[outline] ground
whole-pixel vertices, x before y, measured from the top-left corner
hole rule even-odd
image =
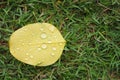
[[[0,3],[0,80],[120,80],[120,1],[118,0],[1,0]],[[67,42],[62,55],[60,59],[54,64],[46,67],[37,67],[28,65],[21,62],[17,60],[11,55],[9,51],[9,47],[8,43],[10,35],[16,30],[27,24],[33,23],[37,23],[35,22],[47,22],[52,24],[55,25],[64,37]]]

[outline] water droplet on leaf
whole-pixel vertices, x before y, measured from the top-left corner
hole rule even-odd
[[[24,43],[21,44],[24,45]]]
[[[53,53],[50,55],[54,56],[56,54]]]
[[[56,48],[54,47],[51,49],[56,50]]]
[[[43,31],[43,28],[40,28],[41,31]]]
[[[28,43],[30,45],[33,43]]]
[[[46,44],[42,44],[42,46],[40,46],[44,49],[48,47],[47,46]]]
[[[26,55],[29,55],[27,52]]]
[[[41,36],[41,38],[46,38],[48,36],[44,33],[42,33]]]
[[[41,49],[42,48],[38,48],[39,52]]]
[[[23,29],[26,31],[27,31],[27,29]]]
[[[26,62],[28,59],[29,58],[25,58]]]
[[[59,43],[59,45],[62,45],[62,43]]]
[[[53,43],[50,41],[48,41],[48,43]]]
[[[33,58],[32,54],[30,57],[31,58]]]
[[[20,48],[17,48],[18,51]]]
[[[53,32],[54,31],[54,27],[50,26],[49,29],[49,30]]]

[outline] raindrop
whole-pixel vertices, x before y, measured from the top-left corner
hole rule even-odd
[[[29,58],[25,58],[26,62],[28,59]]]
[[[33,43],[28,43],[30,45]]]
[[[45,60],[44,59],[40,62],[44,62]]]
[[[42,33],[41,36],[41,38],[46,38],[48,36],[44,33]]]
[[[57,38],[57,36],[53,36],[56,38]]]
[[[41,31],[43,31],[43,28],[40,28]]]
[[[31,35],[34,36],[33,32]]]
[[[61,48],[60,50],[62,51],[64,49]]]
[[[26,31],[27,31],[27,29],[23,29]]]
[[[53,43],[50,41],[48,41],[48,43]]]
[[[42,63],[40,62],[39,61],[37,65],[40,65]]]
[[[40,64],[42,62],[37,62]]]
[[[46,44],[42,44],[42,46],[40,46],[44,49],[48,47],[47,46]]]
[[[56,50],[56,48],[54,47],[51,49]]]
[[[51,27],[50,25],[49,30],[53,32],[54,31],[54,27],[52,25]]]
[[[33,58],[32,54],[30,57],[31,58]]]
[[[21,44],[24,45],[24,43]]]
[[[27,52],[26,55],[29,55]]]
[[[39,52],[41,49],[42,48],[38,48]]]
[[[57,36],[54,36],[54,37],[57,42]]]
[[[54,56],[56,54],[53,53],[50,55]]]
[[[62,45],[62,43],[59,43],[59,45]]]
[[[16,48],[18,50],[21,48]]]
[[[14,53],[16,51],[11,51]]]

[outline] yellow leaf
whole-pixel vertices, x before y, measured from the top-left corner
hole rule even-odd
[[[30,24],[23,27],[15,31],[11,36],[9,42],[10,51],[13,56],[20,61],[24,62],[24,63],[36,66],[47,66],[52,64],[56,62],[60,57],[64,48],[66,42],[57,28],[52,25],[48,23],[33,23],[35,24]]]

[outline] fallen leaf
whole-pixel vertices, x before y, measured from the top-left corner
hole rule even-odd
[[[48,23],[33,23],[35,24],[30,24],[23,27],[17,30],[10,36],[9,45],[10,53],[18,60],[30,65],[39,66],[47,66],[52,64],[56,62],[60,57],[61,56],[66,42],[57,28],[52,25]]]

